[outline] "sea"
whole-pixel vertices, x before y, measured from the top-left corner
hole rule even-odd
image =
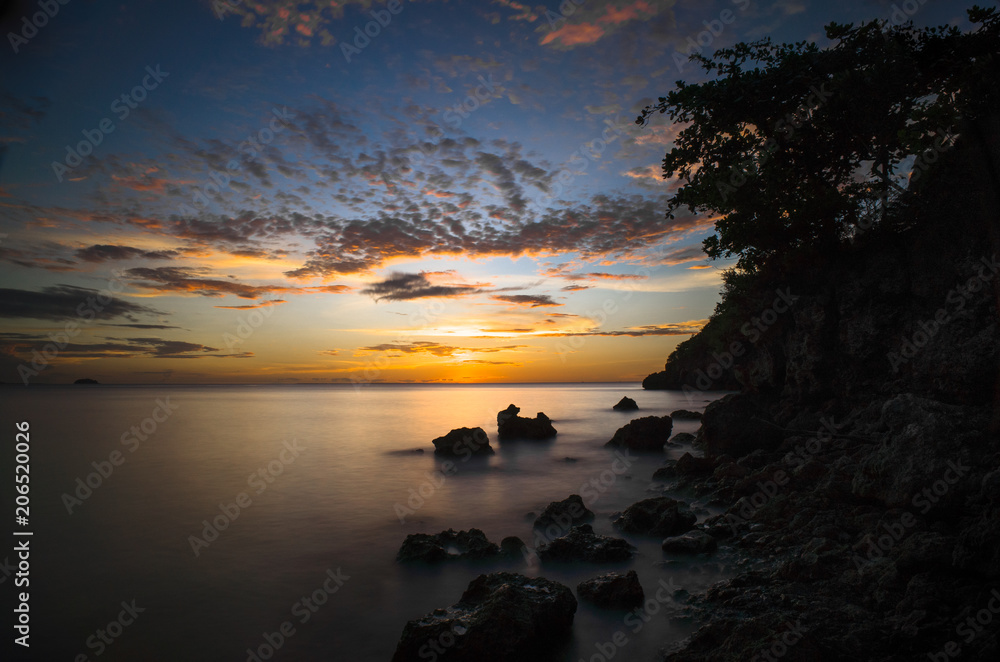
[[[30,466],[29,518],[10,527],[31,536],[9,536],[0,581],[10,585],[18,561],[14,546],[30,540],[29,593],[31,659],[90,661],[390,660],[406,622],[457,602],[470,581],[481,574],[501,570],[545,577],[571,587],[605,572],[636,570],[648,603],[638,613],[605,610],[580,602],[572,632],[557,660],[651,660],[698,629],[699,618],[686,601],[734,574],[736,559],[725,551],[696,558],[669,557],[660,550],[658,539],[620,534],[611,519],[635,501],[664,494],[686,501],[702,521],[722,507],[651,481],[654,470],[691,447],[668,447],[663,454],[621,456],[604,444],[631,419],[686,409],[701,410],[721,392],[644,391],[638,384],[411,385],[8,386],[0,388],[4,484],[13,484],[17,424],[27,422]],[[516,535],[533,547],[532,515],[574,493],[595,513],[594,532],[625,537],[639,549],[633,561],[617,564],[540,564],[534,556],[504,561],[401,565],[395,557],[407,534],[479,528],[494,542]],[[497,453],[489,457],[455,458],[446,473],[430,441],[459,427],[483,427]],[[553,441],[497,441],[496,414],[514,403],[526,417],[544,411],[559,433]],[[639,411],[619,412],[611,409],[625,395],[637,400]],[[674,432],[696,432],[698,421],[675,419]],[[14,519],[14,491],[5,488],[2,504]],[[429,648],[423,659],[448,659]]]

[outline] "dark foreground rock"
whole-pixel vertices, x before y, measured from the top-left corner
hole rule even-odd
[[[605,444],[607,446],[625,448],[632,450],[644,452],[660,452],[669,439],[672,429],[672,419],[668,416],[657,417],[649,416],[633,420],[615,432],[613,438]]]
[[[473,455],[492,455],[495,451],[491,446],[486,432],[481,427],[469,428],[463,428],[452,430],[444,436],[436,438],[432,442],[435,448],[435,453],[441,455],[469,457]]]
[[[625,510],[623,514],[614,521],[614,526],[627,533],[661,536],[671,536],[686,532],[692,528],[697,520],[696,516],[692,513],[680,502],[668,497],[655,497],[637,502]]]
[[[714,455],[728,454],[734,457],[740,457],[758,449],[770,450],[776,447],[782,440],[783,434],[768,411],[768,402],[759,396],[739,393],[728,395],[709,404],[706,408],[699,433],[699,437],[705,444],[706,453]]]
[[[533,528],[547,530],[551,527],[556,527],[563,532],[567,532],[574,525],[582,524],[593,520],[595,516],[593,512],[588,509],[579,495],[573,494],[564,500],[550,503],[534,521]]]
[[[397,562],[419,562],[434,563],[453,560],[472,560],[494,558],[500,554],[500,549],[496,544],[489,541],[482,530],[474,528],[467,531],[456,532],[452,529],[433,535],[420,533],[407,535],[397,555]]]
[[[638,607],[643,603],[645,596],[637,575],[633,569],[624,574],[612,572],[580,583],[577,588],[577,594],[580,600],[587,601],[600,607],[612,609],[632,609]]]
[[[614,410],[623,411],[629,411],[638,410],[639,408],[635,400],[625,396],[615,405],[613,407]]]
[[[445,651],[440,659],[457,662],[505,662],[509,660],[526,660],[532,662],[554,659],[570,637],[577,601],[568,587],[541,577],[529,578],[515,573],[498,572],[480,576],[471,582],[458,603],[446,609],[441,609],[406,624],[392,660],[398,662],[436,658],[439,650]]]
[[[592,527],[588,524],[572,527],[569,533],[550,542],[541,544],[537,549],[538,556],[544,561],[573,562],[578,561],[599,563],[624,561],[633,557],[636,548],[623,539],[594,534]]]
[[[693,531],[677,536],[669,537],[663,540],[661,547],[664,552],[676,554],[690,554],[709,553],[714,551],[717,547],[717,542],[715,538],[708,534],[702,531]]]
[[[558,434],[549,418],[543,412],[538,412],[534,419],[519,416],[520,408],[512,404],[497,414],[498,434],[498,439],[520,439],[541,440],[553,438]]]

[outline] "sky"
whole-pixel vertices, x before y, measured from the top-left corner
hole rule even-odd
[[[128,0],[29,0],[0,3],[0,375],[4,383],[66,383],[84,377],[107,383],[635,382],[660,369],[673,348],[703,326],[718,301],[722,271],[733,262],[707,259],[700,246],[715,222],[708,214],[665,216],[667,201],[680,183],[663,179],[660,162],[680,129],[658,115],[644,127],[634,123],[641,109],[674,88],[676,81],[700,82],[705,74],[686,57],[768,37],[779,42],[810,40],[825,46],[824,24],[911,18],[918,25],[965,24],[965,4],[943,0],[812,2],[805,0],[567,0],[534,6],[510,0],[336,0]]]

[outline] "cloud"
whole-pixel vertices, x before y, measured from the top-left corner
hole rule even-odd
[[[135,358],[191,359],[208,358],[250,358],[254,356],[252,352],[235,352],[221,353],[220,349],[197,343],[149,337],[137,337],[135,338],[105,338],[105,342],[83,343],[67,343],[61,346],[58,353],[58,359]],[[31,351],[51,341],[48,337],[40,335],[18,334],[0,334],[0,353],[23,357],[30,360]]]
[[[150,251],[128,246],[114,245],[94,245],[78,250],[74,253],[76,257],[87,262],[93,262],[97,263],[111,260],[144,259],[152,259],[163,260],[175,258],[180,254],[176,251],[172,250]]]
[[[214,306],[215,308],[226,309],[244,310],[261,308],[273,306],[287,302],[281,299],[275,299],[273,300],[269,300],[258,302],[254,304],[239,305],[233,306]]]
[[[89,319],[108,320],[123,317],[134,322],[137,315],[165,315],[162,311],[111,296],[105,304],[102,298],[108,298],[108,293],[93,289],[66,285],[57,285],[43,288],[39,291],[33,291],[4,288],[0,289],[0,317],[58,320],[84,318],[84,312]]]
[[[593,288],[591,286],[575,284],[563,286],[562,291],[581,291]]]
[[[434,285],[428,280],[426,272],[411,274],[393,272],[388,278],[380,282],[374,283],[361,290],[361,293],[370,295],[377,301],[399,301],[426,298],[455,297],[467,296],[481,292],[481,288],[471,285],[460,284]]]
[[[708,259],[701,244],[675,248],[668,252],[658,259],[656,263],[664,265],[676,265],[692,261]],[[708,265],[703,265],[696,268],[707,268]]]
[[[317,353],[322,355],[333,356],[339,356],[341,351],[342,350],[336,349],[329,350],[322,350]]]
[[[512,351],[527,347],[523,345],[511,345],[496,347],[474,348],[465,348],[447,345],[431,341],[417,341],[413,342],[395,342],[357,348],[359,352],[397,352],[402,355],[409,354],[428,354],[438,357],[452,357],[457,353],[493,353],[505,351]]]
[[[531,307],[561,306],[565,304],[554,302],[549,295],[493,295],[491,298],[498,301],[516,305],[526,305]]]
[[[694,320],[681,323],[658,325],[647,325],[636,327],[631,327],[624,330],[606,331],[594,330],[582,332],[557,332],[540,334],[544,337],[579,337],[596,336],[615,337],[626,336],[630,337],[688,335],[698,333],[709,320]]]
[[[133,286],[143,289],[160,292],[174,292],[187,293],[210,297],[219,297],[231,294],[240,298],[253,299],[272,293],[286,291],[287,287],[277,286],[253,286],[233,280],[223,280],[198,277],[199,270],[185,267],[166,267],[148,268],[143,267],[129,269],[123,272],[123,276],[129,279]]]

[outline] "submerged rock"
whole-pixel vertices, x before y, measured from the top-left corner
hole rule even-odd
[[[462,428],[454,429],[445,435],[432,440],[436,454],[443,455],[468,457],[472,455],[489,455],[494,454],[494,450],[490,445],[487,433],[481,427],[471,428]]]
[[[697,520],[696,516],[688,510],[684,504],[669,497],[662,496],[646,499],[629,506],[620,517],[614,521],[614,525],[626,533],[663,536],[677,535],[690,530]]]
[[[675,411],[670,414],[671,418],[676,419],[702,420],[703,414],[699,412],[681,409]]]
[[[637,451],[661,451],[670,437],[672,429],[672,419],[668,416],[657,417],[652,416],[635,419],[616,431],[612,439],[604,445],[614,447],[622,447]]]
[[[559,527],[564,533],[574,525],[585,523],[593,520],[595,516],[584,504],[582,499],[579,495],[573,494],[563,501],[551,502],[535,520],[533,526],[538,529],[547,529],[552,526]]]
[[[600,607],[615,609],[632,609],[638,607],[643,603],[645,596],[637,575],[633,569],[624,575],[614,572],[599,576],[580,583],[577,588],[577,594],[580,600],[584,600]]]
[[[636,402],[632,399],[626,396],[621,399],[617,404],[613,406],[613,410],[623,411],[627,411],[638,410],[639,408]]]
[[[524,439],[541,440],[555,437],[557,433],[550,420],[544,413],[538,412],[534,419],[519,416],[520,408],[512,404],[497,414],[498,434],[498,439]]]
[[[717,548],[717,543],[714,537],[702,531],[692,531],[679,536],[669,537],[663,540],[661,547],[664,552],[679,554],[690,554],[709,553],[713,551]]]
[[[436,658],[435,651],[443,650],[442,659],[455,662],[505,662],[509,660],[525,660],[531,662],[556,659],[562,646],[569,640],[577,602],[569,588],[561,584],[541,577],[530,578],[515,573],[497,572],[479,576],[471,582],[458,603],[446,609],[439,609],[421,618],[409,621],[404,628],[392,662],[408,662],[419,659]]]
[[[587,524],[572,527],[569,533],[550,542],[539,545],[537,552],[542,561],[563,561],[612,562],[628,560],[634,555],[636,548],[623,539],[594,534],[592,527]]]
[[[466,559],[470,560],[491,558],[500,555],[500,549],[496,544],[489,541],[482,530],[473,528],[468,531],[460,531],[456,532],[452,529],[434,535],[418,533],[407,535],[397,555],[397,562],[419,562],[434,563],[451,560]]]

